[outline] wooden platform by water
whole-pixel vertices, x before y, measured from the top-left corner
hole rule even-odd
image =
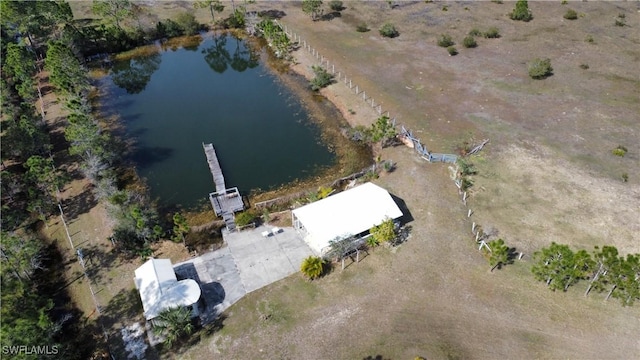
[[[229,231],[234,231],[236,228],[234,218],[234,213],[244,209],[244,204],[237,187],[227,189],[221,167],[214,148],[212,144],[203,144],[203,146],[209,167],[212,175],[216,190],[215,192],[208,194],[215,213],[223,218]]]

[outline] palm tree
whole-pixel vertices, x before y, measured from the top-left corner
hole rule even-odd
[[[301,269],[302,273],[310,279],[312,280],[321,276],[324,270],[324,262],[322,258],[315,256],[310,256],[306,258],[302,261]]]
[[[185,307],[176,307],[167,309],[160,313],[153,321],[153,331],[157,334],[164,336],[165,338],[164,342],[170,347],[180,338],[186,335],[190,335],[194,331],[194,326],[191,321],[191,312],[189,308]]]

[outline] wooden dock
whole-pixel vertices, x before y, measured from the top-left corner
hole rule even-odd
[[[236,228],[234,218],[234,213],[244,209],[244,204],[237,187],[227,189],[225,183],[224,177],[214,148],[212,144],[203,144],[203,146],[207,160],[213,179],[215,185],[216,191],[209,194],[210,201],[217,216],[221,216],[224,220],[228,230],[233,232]]]

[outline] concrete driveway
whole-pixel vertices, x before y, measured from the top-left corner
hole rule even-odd
[[[261,226],[255,229],[223,234],[226,247],[174,265],[175,272],[179,278],[190,278],[195,280],[201,285],[205,308],[201,316],[202,323],[207,323],[215,319],[215,317],[241,298],[247,293],[273,283],[299,271],[303,259],[314,254],[297,232],[291,227],[282,228],[280,232],[265,237],[261,234],[273,228]]]

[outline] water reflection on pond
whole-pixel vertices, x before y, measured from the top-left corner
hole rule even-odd
[[[311,121],[303,106],[290,91],[277,80],[259,60],[261,55],[242,40],[227,34],[217,36],[207,35],[193,39],[188,46],[170,43],[137,49],[136,56],[120,56],[113,66],[109,75],[101,80],[101,86],[106,94],[107,107],[121,116],[126,136],[135,139],[135,146],[131,152],[131,159],[135,162],[139,175],[147,179],[152,197],[158,198],[161,204],[192,206],[204,200],[214,188],[201,143],[213,143],[218,154],[228,187],[237,186],[244,193],[256,188],[269,189],[297,179],[310,176],[335,163],[335,156],[320,139],[320,129]]]

